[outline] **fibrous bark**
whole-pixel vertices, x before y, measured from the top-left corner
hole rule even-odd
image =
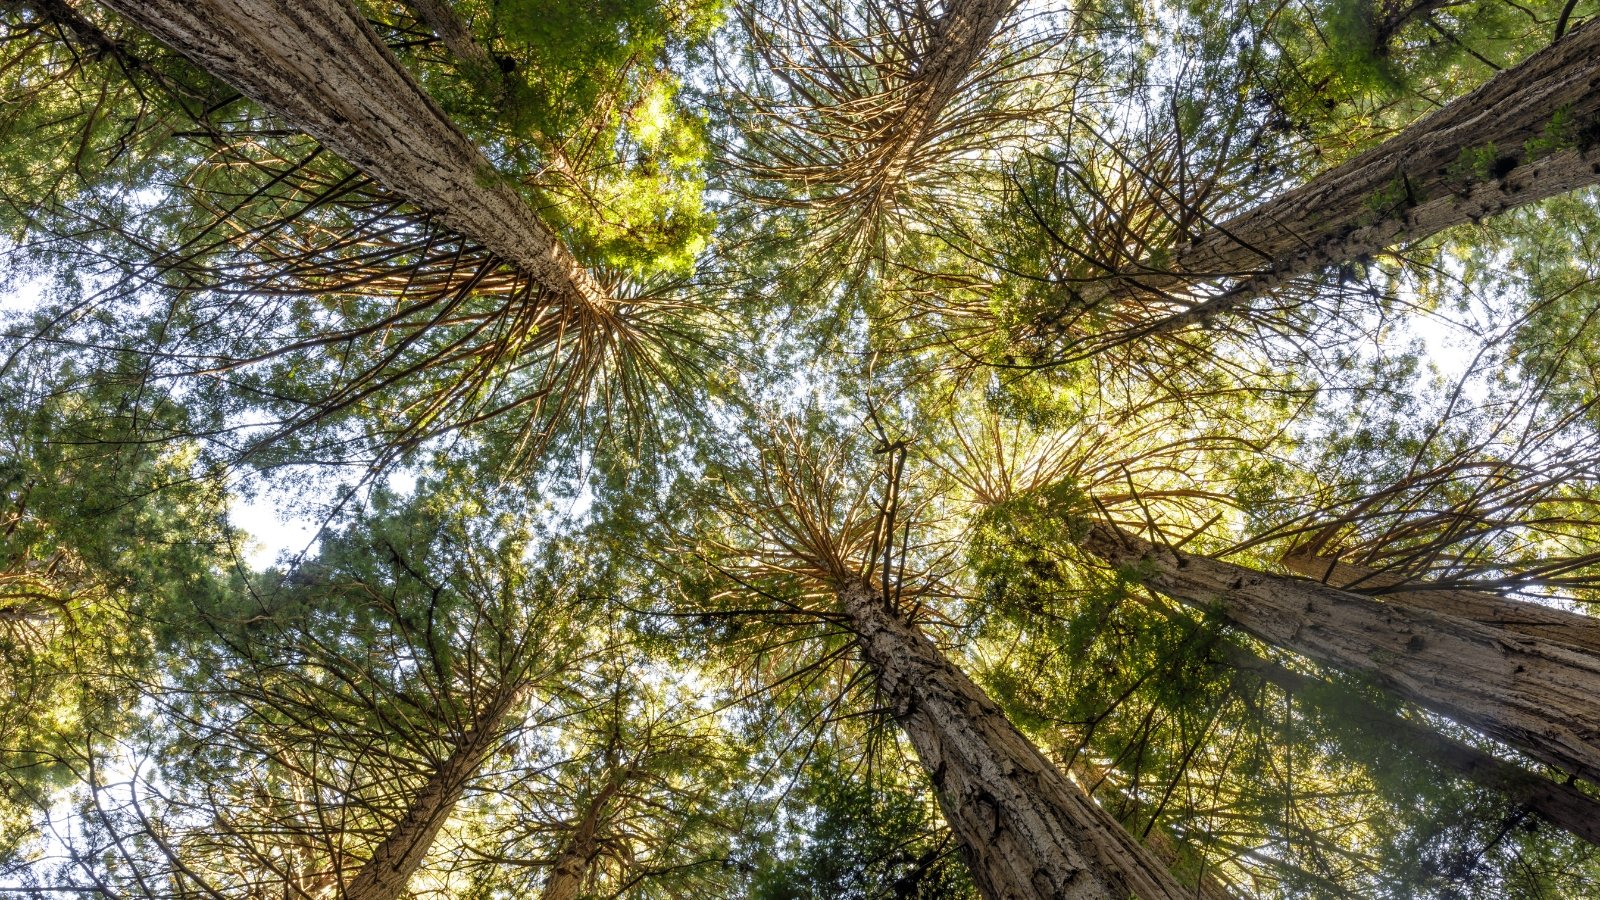
[[[213,74],[324,144],[374,180],[484,246],[560,300],[592,306],[608,302],[606,292],[579,263],[527,203],[399,64],[351,0],[106,0],[111,7]]]
[[[1290,554],[1282,558],[1283,565],[1294,573],[1357,593],[1376,594],[1382,601],[1452,615],[1517,633],[1566,644],[1593,653],[1600,654],[1600,618],[1529,602],[1508,599],[1486,591],[1430,588],[1427,584],[1409,584],[1405,577],[1324,557]]]
[[[883,134],[872,155],[870,181],[853,189],[872,205],[889,203],[909,170],[918,148],[929,139],[944,109],[956,98],[1005,18],[1015,4],[1015,0],[958,0],[948,5],[934,28],[928,51],[899,93],[898,108],[883,127]]]
[[[959,838],[976,883],[987,898],[1019,898],[1182,898],[1190,895],[1139,842],[1061,773],[1008,721],[998,706],[930,641],[888,605],[870,584],[860,580],[843,584],[836,592],[867,664],[930,778],[947,821]]]
[[[617,797],[628,776],[626,770],[618,769],[613,771],[603,787],[585,805],[582,813],[568,835],[550,868],[550,872],[541,895],[541,900],[574,900],[579,896],[598,854],[601,822],[612,800]]]
[[[1309,580],[1273,574],[1157,546],[1104,523],[1094,523],[1083,543],[1086,551],[1127,570],[1149,587],[1188,606],[1215,611],[1262,641],[1344,671],[1361,674],[1403,698],[1505,742],[1542,761],[1590,780],[1600,780],[1600,658],[1568,646],[1447,615],[1380,601]]]
[[[452,751],[436,768],[391,830],[345,887],[342,896],[347,900],[393,900],[403,895],[414,873],[425,859],[438,833],[449,818],[468,784],[504,736],[506,720],[525,692],[519,685],[504,686],[480,713]]]
[[[1600,183],[1600,20],[1587,24],[1376,147],[1217,226],[1171,253],[1166,262],[1114,272],[1078,291],[1072,306],[1147,302],[1176,310],[1153,318],[1144,333],[1166,333],[1191,326],[1242,305],[1297,278],[1522,205]],[[1193,294],[1195,286],[1210,283],[1220,285],[1209,297]]]
[[[1567,784],[1557,783],[1468,744],[1453,739],[1424,724],[1400,716],[1352,696],[1341,699],[1337,714],[1363,729],[1392,741],[1395,747],[1487,789],[1500,792],[1517,805],[1584,840],[1600,845],[1600,801]],[[1321,684],[1316,678],[1289,669],[1236,647],[1223,647],[1223,659],[1230,666],[1255,673],[1285,691],[1300,696],[1313,695]]]

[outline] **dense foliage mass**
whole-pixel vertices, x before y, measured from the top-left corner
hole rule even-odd
[[[0,3],[0,640],[0,894],[158,898],[877,897],[1588,897],[1600,895],[1600,10],[1597,0],[1151,0],[869,0],[8,0]]]

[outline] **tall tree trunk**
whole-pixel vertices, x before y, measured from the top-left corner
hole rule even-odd
[[[872,585],[859,580],[840,585],[836,595],[856,634],[859,648],[909,741],[928,772],[945,817],[960,840],[980,892],[992,900],[1031,898],[1142,898],[1148,900],[1176,899],[1190,896],[1146,849],[1060,772],[1010,723],[994,702],[920,632],[887,606]]]
[[[1157,546],[1102,523],[1095,523],[1083,543],[1086,550],[1112,564],[1132,570],[1146,585],[1189,606],[1217,611],[1239,627],[1270,644],[1342,670],[1363,674],[1400,697],[1509,743],[1540,760],[1593,781],[1600,777],[1600,658],[1568,646],[1447,615],[1379,601],[1301,578],[1277,575]]]
[[[1502,793],[1515,803],[1583,840],[1600,845],[1600,801],[1567,784],[1557,783],[1472,746],[1450,738],[1428,726],[1397,715],[1352,695],[1341,700],[1334,715],[1347,719],[1360,728],[1387,739],[1399,748],[1484,788]],[[1287,692],[1298,695],[1314,694],[1323,683],[1316,678],[1290,670],[1238,647],[1223,646],[1223,661],[1232,667],[1254,673]]]
[[[521,685],[505,685],[481,712],[450,755],[436,768],[398,821],[344,889],[343,900],[393,900],[403,895],[413,874],[425,859],[439,831],[450,817],[466,786],[501,740],[508,714],[525,693]]]
[[[1257,298],[1293,279],[1513,208],[1600,182],[1600,22],[1590,22],[1378,146],[1218,226],[1175,250],[1165,265],[1115,273],[1080,290],[1077,305],[1154,300],[1183,293],[1198,282],[1231,282],[1220,293],[1148,326],[1148,332],[1168,332],[1191,326]],[[1546,144],[1543,154],[1530,152],[1530,142]]]
[[[928,48],[908,81],[899,91],[901,99],[893,122],[886,127],[871,160],[874,168],[869,182],[856,188],[868,203],[881,204],[892,201],[920,149],[932,135],[944,110],[955,99],[1007,15],[1015,6],[1015,0],[952,0],[934,26]]]
[[[577,900],[598,854],[600,822],[613,798],[619,794],[628,776],[624,770],[614,770],[600,791],[588,802],[551,866],[549,875],[541,895],[541,900]]]
[[[1423,583],[1409,590],[1390,590],[1408,585],[1406,578],[1329,558],[1300,554],[1288,554],[1281,559],[1282,565],[1297,574],[1357,593],[1376,594],[1382,601],[1452,615],[1517,633],[1566,644],[1600,655],[1600,618],[1528,602],[1508,599],[1485,591],[1429,588]]]
[[[371,178],[480,243],[563,302],[604,305],[608,295],[513,188],[402,67],[351,0],[103,0],[108,5],[219,78],[326,145]]]

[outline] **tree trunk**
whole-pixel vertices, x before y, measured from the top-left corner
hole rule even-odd
[[[1567,784],[1557,783],[1475,747],[1450,738],[1428,726],[1394,714],[1352,695],[1342,699],[1334,715],[1348,719],[1359,728],[1391,740],[1397,749],[1414,755],[1484,788],[1504,793],[1511,801],[1578,837],[1600,846],[1600,801]],[[1291,670],[1237,647],[1223,646],[1224,662],[1232,667],[1257,674],[1288,693],[1300,695],[1313,694],[1324,684],[1318,679]]]
[[[957,0],[949,3],[933,29],[928,48],[908,82],[900,90],[902,98],[897,122],[890,127],[874,155],[874,172],[869,183],[856,189],[867,194],[868,203],[890,201],[910,168],[918,149],[928,140],[945,108],[955,99],[1007,15],[1015,6],[1015,0]]]
[[[606,305],[609,297],[508,182],[407,73],[350,0],[104,0],[111,7],[213,74],[324,144],[374,180],[484,246],[564,303]]]
[[[928,772],[945,817],[960,840],[974,878],[984,896],[993,900],[1031,898],[1142,898],[1146,900],[1176,900],[1190,895],[1139,842],[1055,768],[1005,717],[999,708],[927,638],[887,606],[871,584],[856,580],[838,587],[838,599],[855,632],[860,650],[914,750]]]
[[[1378,146],[1226,222],[1174,251],[1168,264],[1115,273],[1078,291],[1077,306],[1158,301],[1204,282],[1232,282],[1219,293],[1146,327],[1153,334],[1189,327],[1252,300],[1296,278],[1516,207],[1600,182],[1600,20],[1590,22]]]
[[[1267,643],[1333,667],[1368,677],[1398,696],[1506,742],[1540,760],[1590,780],[1600,780],[1600,659],[1571,647],[1442,614],[1376,600],[1303,579],[1272,574],[1156,546],[1103,523],[1095,523],[1085,539],[1084,549],[1108,562],[1131,570],[1145,585],[1200,610],[1216,610],[1234,624]]]
[[[577,900],[599,850],[599,834],[600,822],[611,800],[619,793],[628,776],[624,770],[615,770],[604,786],[586,805],[583,812],[551,866],[550,873],[541,895],[541,900]]]
[[[434,771],[402,816],[344,889],[343,900],[393,900],[403,895],[413,874],[425,859],[439,831],[450,817],[465,788],[504,734],[503,725],[511,710],[525,693],[520,686],[506,685],[480,714],[452,752]]]
[[[474,39],[470,31],[449,6],[448,0],[409,0],[410,6],[421,20],[437,35],[448,50],[461,62],[481,74],[499,76],[499,69],[486,49]]]
[[[1565,644],[1600,655],[1600,618],[1528,602],[1508,599],[1489,592],[1451,589],[1431,589],[1421,583],[1411,590],[1389,590],[1407,585],[1406,577],[1378,571],[1330,558],[1291,553],[1282,558],[1283,565],[1296,574],[1357,593],[1376,594],[1382,601],[1451,615],[1525,635]]]

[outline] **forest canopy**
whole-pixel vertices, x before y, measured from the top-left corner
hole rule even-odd
[[[1600,0],[1083,0],[0,0],[0,896],[329,900],[475,898],[1585,898],[1600,886]]]

